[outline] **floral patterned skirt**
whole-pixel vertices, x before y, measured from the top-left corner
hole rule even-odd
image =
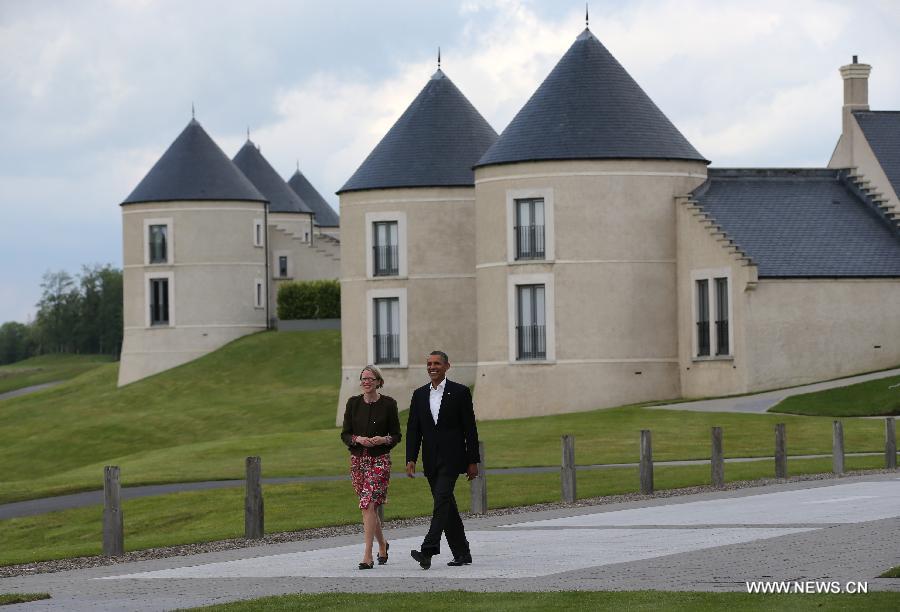
[[[359,509],[366,509],[372,503],[379,505],[386,503],[387,491],[391,473],[391,461],[389,452],[382,455],[376,456],[363,455],[359,456],[350,455],[351,462],[350,475],[356,493],[359,497]]]

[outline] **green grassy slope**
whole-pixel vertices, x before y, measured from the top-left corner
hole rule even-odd
[[[118,389],[116,388],[117,364],[106,365],[47,391],[5,401],[2,405],[4,425],[0,432],[0,463],[13,481],[0,482],[0,502],[95,487],[103,464],[119,464],[123,469],[123,483],[233,477],[241,470],[226,470],[217,460],[223,455],[240,467],[244,456],[261,450],[256,438],[274,436],[276,447],[298,449],[302,432],[333,427],[339,379],[339,336],[336,331],[304,334],[264,333],[246,337],[196,361]],[[30,477],[34,482],[22,481],[15,477]],[[200,460],[202,467],[189,464]]]
[[[340,373],[340,337],[337,331],[298,333],[262,333],[242,338],[203,358],[117,390],[117,364],[104,365],[56,388],[0,402],[4,424],[0,429],[0,460],[6,480],[0,482],[0,503],[102,487],[102,466],[119,465],[125,485],[244,477],[244,456],[261,455],[265,477],[340,474],[347,470],[347,455],[334,424]],[[625,407],[608,410],[479,423],[489,467],[559,465],[561,434],[576,434],[576,460],[578,464],[637,462],[640,429],[652,429],[654,456],[656,460],[709,458],[710,426],[723,426],[726,456],[773,456],[775,422],[787,423],[789,454],[826,453],[831,449],[831,419],[780,415],[718,414]],[[846,452],[883,450],[883,423],[875,419],[855,419],[845,422]],[[396,464],[404,461],[402,447],[393,453]],[[405,394],[397,399],[402,409],[409,400]]]
[[[839,417],[900,415],[900,375],[843,387],[789,397],[770,409],[771,411],[812,416],[834,416]]]
[[[31,386],[55,381],[68,380],[90,370],[112,361],[111,357],[103,355],[84,355],[55,354],[34,357],[12,364],[0,366],[0,394]]]

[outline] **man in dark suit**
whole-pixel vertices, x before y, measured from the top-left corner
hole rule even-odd
[[[427,357],[426,366],[431,382],[415,390],[411,398],[407,429],[406,471],[409,478],[414,477],[420,446],[422,450],[423,470],[431,489],[434,503],[431,524],[420,550],[411,550],[411,556],[426,570],[430,568],[432,556],[440,554],[441,534],[445,534],[453,556],[448,566],[460,566],[472,563],[470,550],[454,495],[454,488],[459,474],[466,473],[468,481],[478,476],[479,450],[478,437],[471,394],[467,386],[445,379],[450,365],[447,355],[441,351],[434,351]]]

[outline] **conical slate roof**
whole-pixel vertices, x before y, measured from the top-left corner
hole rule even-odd
[[[706,161],[675,127],[619,63],[589,30],[585,29],[494,144],[478,162],[477,166],[543,160],[586,159],[670,159]]]
[[[289,180],[287,184],[315,214],[315,224],[321,227],[339,227],[339,216],[301,172],[298,168]]]
[[[311,213],[311,210],[278,174],[261,154],[257,147],[248,139],[233,159],[234,163],[253,184],[270,202],[269,211],[274,212],[303,213]]]
[[[474,177],[472,167],[497,138],[497,134],[454,84],[439,68],[420,93],[338,193],[361,190],[402,187],[459,186],[474,186]]]
[[[185,128],[122,204],[162,201],[189,200],[233,200],[266,201],[266,197],[261,194],[210,137],[196,120],[192,119]]]

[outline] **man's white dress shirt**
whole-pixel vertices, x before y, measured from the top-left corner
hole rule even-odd
[[[435,425],[436,425],[438,421],[441,403],[447,379],[445,377],[435,390],[433,384],[429,384],[430,398],[429,396],[430,405],[430,409]]]

